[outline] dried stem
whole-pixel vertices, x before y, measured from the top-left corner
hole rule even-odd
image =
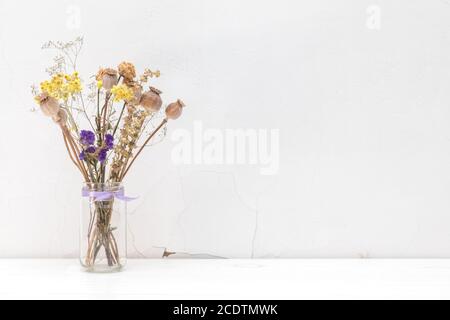
[[[82,171],[78,164],[74,158],[73,154],[70,149],[68,143],[67,139],[63,131],[63,139],[68,153],[70,158],[73,163],[82,174],[84,173]]]
[[[65,141],[68,145],[69,149],[70,149],[69,154],[71,157],[76,163],[82,174],[85,179],[85,182],[89,182],[89,176],[86,169],[84,165],[78,157],[79,151],[77,147],[75,141],[74,143],[73,138],[68,130],[66,126],[60,125],[61,128],[65,137]],[[75,158],[74,156],[75,153]]]
[[[95,129],[87,113],[83,97],[83,96],[81,93],[79,94],[82,107],[82,112],[85,116],[89,124],[93,131],[95,131]]]
[[[103,107],[101,112],[102,120],[102,129],[101,127],[103,137],[106,135],[107,129],[106,123],[107,113],[109,102],[109,101],[111,97],[111,93],[107,93],[105,100],[105,103]]]
[[[143,145],[136,154],[133,158],[133,159],[124,172],[121,176],[120,179],[120,181],[124,181],[123,180],[136,160],[146,146],[168,121],[167,119],[164,119],[162,122],[153,132],[148,138]]]
[[[114,137],[117,131],[122,118],[124,114],[125,108],[126,110],[127,103],[125,102],[121,111],[121,113],[118,120],[113,132],[113,135]]]

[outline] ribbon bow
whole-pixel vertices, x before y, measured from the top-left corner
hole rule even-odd
[[[82,197],[89,197],[94,198],[95,203],[96,202],[107,201],[113,199],[111,198],[116,198],[123,201],[128,202],[138,199],[137,197],[129,197],[125,196],[123,188],[117,191],[91,191],[85,188],[82,191]]]

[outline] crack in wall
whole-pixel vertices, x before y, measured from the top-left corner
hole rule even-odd
[[[255,260],[256,256],[256,245],[257,241],[260,222],[260,199],[267,191],[273,187],[273,183],[268,186],[256,196],[255,201],[255,208],[245,202],[242,196],[238,191],[238,185],[236,175],[235,173],[214,171],[215,170],[202,170],[200,171],[196,171],[196,173],[205,173],[210,174],[230,176],[232,178],[233,192],[236,196],[241,205],[254,213],[254,230],[252,234],[251,241],[251,247],[250,258]],[[183,231],[184,235],[184,239],[186,240],[185,230],[181,222],[181,218],[188,208],[186,208],[179,213],[178,219],[179,225]],[[179,179],[182,190],[184,189],[182,178],[179,169],[178,171]],[[183,191],[183,198],[186,203],[184,191]]]
[[[134,232],[133,232],[131,227],[129,223],[127,223],[128,233],[131,237],[131,244],[136,253],[143,258],[149,258],[141,252],[137,247],[136,242],[136,238]]]
[[[181,231],[181,236],[183,240],[182,243],[184,250],[186,250],[186,241],[187,237],[185,232],[184,227],[181,221],[183,215],[186,211],[188,208],[186,199],[186,195],[183,182],[183,179],[181,175],[180,168],[177,168],[177,175],[180,187],[181,195],[184,205],[184,209],[177,214],[177,224],[179,228]]]
[[[259,219],[259,211],[258,204],[259,206],[259,201],[257,198],[256,202],[257,210],[256,208],[255,215],[255,227],[253,236],[252,240],[251,259],[254,259],[255,257],[255,250],[257,237],[258,233]]]
[[[137,254],[142,258],[148,258],[138,247],[136,242],[136,238],[131,225],[128,220],[127,222],[127,227],[129,235],[130,233],[131,239],[131,245]],[[145,201],[148,197],[148,193],[146,193],[143,198],[142,198],[140,203],[135,209],[128,213],[129,216],[136,214],[142,207],[145,203]],[[159,181],[153,184],[154,185],[149,189],[151,190],[153,186],[159,185],[164,179],[166,179],[168,175],[166,175],[159,179]]]
[[[257,209],[252,207],[245,202],[242,196],[238,191],[238,186],[237,182],[236,175],[235,173],[226,172],[222,172],[211,170],[199,170],[201,171],[196,171],[196,173],[202,173],[213,174],[218,176],[222,175],[223,176],[227,176],[231,177],[232,181],[232,191],[235,195],[242,206],[255,213],[255,225],[256,225],[254,234],[253,234],[251,246],[252,250],[250,254],[251,259],[254,255],[253,244],[255,243],[256,239],[255,239],[257,232],[257,228],[259,217],[259,215]]]
[[[259,208],[260,203],[260,199],[266,191],[270,190],[273,186],[273,182],[263,191],[258,194],[255,200],[255,227],[252,242],[252,244],[251,259],[255,259],[256,243],[257,238],[258,234],[260,218],[260,206]]]
[[[260,218],[260,212],[259,207],[260,203],[260,199],[272,186],[272,184],[266,188],[255,197],[255,207],[253,207],[246,202],[238,191],[238,185],[237,178],[235,173],[214,171],[212,170],[201,170],[194,173],[200,173],[213,174],[217,176],[226,176],[231,177],[232,185],[232,192],[236,197],[239,203],[245,208],[254,213],[254,226],[251,238],[251,250],[249,258],[254,260],[256,256],[256,245],[258,237]],[[164,248],[164,255],[160,258],[167,258],[179,255],[188,255],[193,257],[198,256],[206,256],[215,257],[219,259],[227,259],[227,257],[217,256],[212,253],[203,253],[197,254],[188,252],[187,247],[187,236],[185,228],[182,222],[182,219],[189,208],[187,204],[184,182],[179,167],[176,171],[180,188],[181,196],[184,206],[183,210],[179,211],[176,215],[176,225],[178,225],[181,235],[183,251],[170,251]],[[136,237],[130,224],[128,222],[127,226],[130,236],[131,241],[130,243],[136,254],[142,258],[146,259],[150,258],[141,251],[136,242]],[[133,210],[129,214],[132,215],[142,208],[144,201]],[[159,179],[162,180],[168,176]]]

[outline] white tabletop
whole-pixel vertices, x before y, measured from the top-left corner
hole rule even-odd
[[[76,260],[0,260],[0,299],[183,299],[199,300],[206,299],[400,299],[450,299],[450,260],[177,260],[167,259],[165,260],[131,260],[124,272],[113,274],[91,274],[82,272]]]

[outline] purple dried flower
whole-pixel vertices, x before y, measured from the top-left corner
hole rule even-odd
[[[108,150],[106,149],[101,149],[98,155],[98,161],[102,163],[105,162],[106,158],[107,158],[107,154]]]
[[[108,150],[112,150],[114,147],[114,137],[110,134],[106,134],[105,137],[105,144]]]
[[[83,130],[80,133],[80,141],[82,145],[89,146],[93,145],[95,142],[96,135],[91,131]]]
[[[110,134],[106,134],[105,137],[105,141],[108,142],[114,142],[114,138],[113,135]]]
[[[86,153],[93,154],[96,152],[96,148],[93,146],[88,147],[85,151]]]
[[[85,161],[87,160],[89,155],[92,154],[94,154],[96,152],[96,148],[93,146],[91,146],[87,148],[80,153],[79,158],[80,160]]]

